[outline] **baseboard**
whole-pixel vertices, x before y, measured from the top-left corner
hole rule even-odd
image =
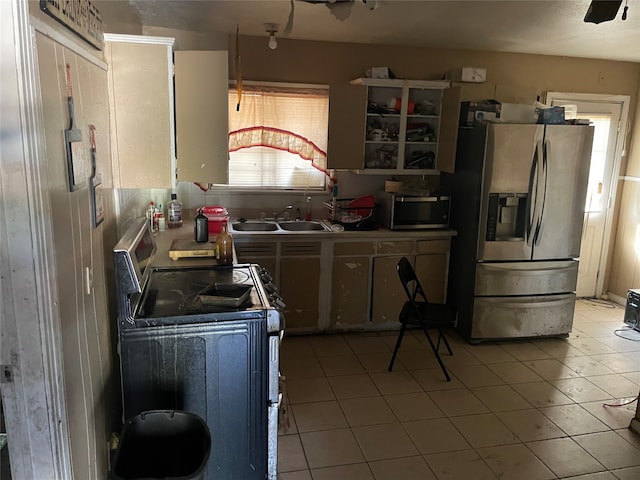
[[[607,299],[623,307],[625,306],[627,301],[626,297],[621,297],[617,295],[610,293],[607,294]]]

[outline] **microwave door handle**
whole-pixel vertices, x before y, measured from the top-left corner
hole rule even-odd
[[[398,203],[433,203],[437,202],[442,198],[436,197],[401,197],[403,198],[398,198]]]
[[[526,226],[526,241],[528,246],[532,246],[533,239],[532,234],[535,211],[535,201],[534,190],[537,191],[537,180],[538,158],[538,144],[536,141],[532,162],[530,174],[528,191],[527,195],[526,214],[527,223]]]

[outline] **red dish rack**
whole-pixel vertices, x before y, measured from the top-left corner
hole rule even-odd
[[[343,226],[345,230],[377,230],[376,214],[375,216],[377,206],[371,201],[362,201],[368,197],[361,197],[359,198],[351,198],[335,199],[330,202],[324,202],[324,206],[328,209],[328,217],[331,222],[339,224]]]

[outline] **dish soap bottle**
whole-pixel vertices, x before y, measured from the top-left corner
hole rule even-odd
[[[171,194],[171,200],[168,205],[168,220],[167,225],[170,229],[175,228],[180,228],[182,225],[182,203],[177,200],[177,194]]]
[[[208,218],[202,213],[202,209],[199,209],[195,221],[194,229],[195,241],[201,243],[208,242]]]
[[[216,247],[218,263],[220,265],[233,265],[233,240],[231,234],[227,230],[227,224],[223,222],[221,229],[216,238]]]

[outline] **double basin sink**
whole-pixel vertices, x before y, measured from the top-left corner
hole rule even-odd
[[[250,232],[254,233],[259,232],[274,233],[283,232],[310,232],[331,231],[323,222],[319,221],[250,221],[241,221],[229,223],[231,232]]]

